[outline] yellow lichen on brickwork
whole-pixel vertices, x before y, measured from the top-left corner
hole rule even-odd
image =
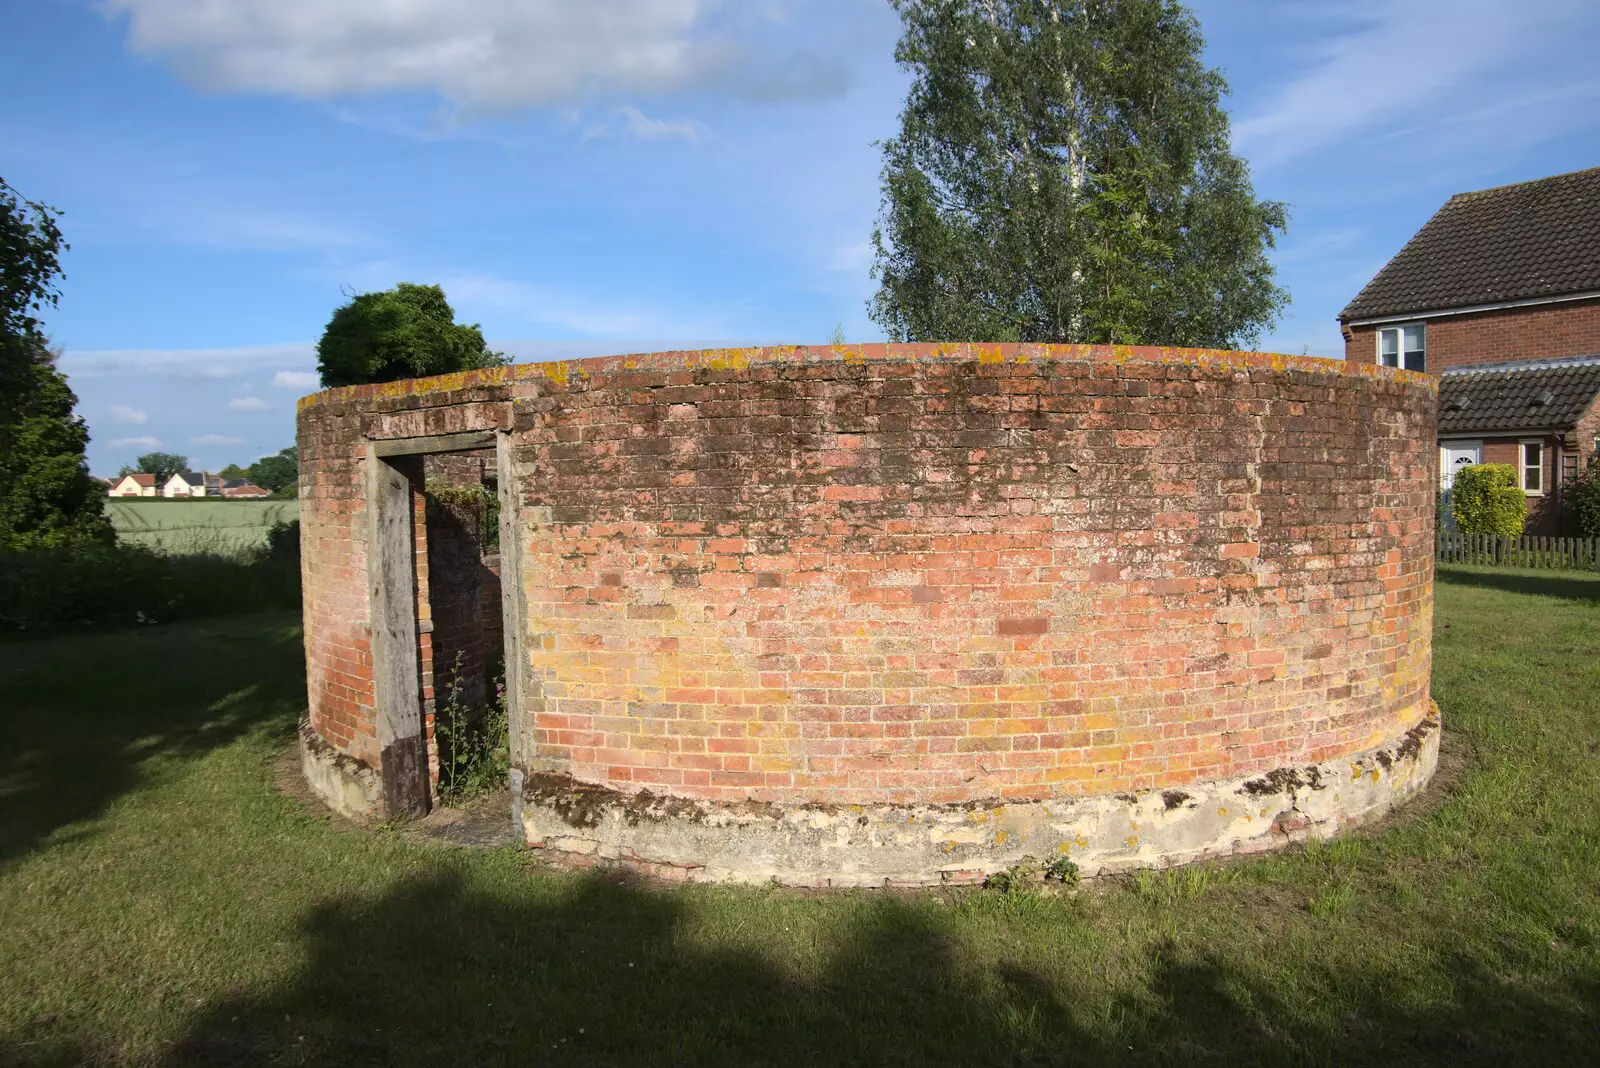
[[[750,361],[748,350],[741,348],[710,350],[704,353],[706,366],[712,369],[725,370],[742,370],[749,367]]]

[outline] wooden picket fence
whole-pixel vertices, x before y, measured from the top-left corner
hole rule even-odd
[[[1437,536],[1436,558],[1438,562],[1565,570],[1600,570],[1600,538],[1533,536],[1512,537],[1440,531]]]

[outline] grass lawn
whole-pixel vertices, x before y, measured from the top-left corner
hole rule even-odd
[[[773,889],[662,886],[547,869],[522,851],[436,845],[401,830],[356,830],[280,794],[273,783],[304,699],[294,618],[253,616],[11,646],[0,665],[7,743],[0,758],[0,1063],[772,1065],[1600,1064],[1600,577],[1449,568],[1439,574],[1435,692],[1446,718],[1451,781],[1382,831],[1265,857],[1098,884],[1066,898],[993,891],[805,894]]]

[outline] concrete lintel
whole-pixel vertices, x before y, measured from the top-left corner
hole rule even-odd
[[[372,439],[371,444],[372,454],[378,457],[429,454],[473,450],[495,446],[498,432],[491,431],[472,431],[433,436],[383,439]]]

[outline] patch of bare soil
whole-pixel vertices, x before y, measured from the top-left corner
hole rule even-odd
[[[508,799],[502,795],[475,799],[460,806],[436,805],[424,818],[393,821],[388,827],[415,838],[462,846],[497,847],[521,844],[512,819]],[[291,744],[274,759],[271,774],[278,791],[309,813],[355,825],[359,825],[331,811],[312,790],[302,775],[298,750]]]

